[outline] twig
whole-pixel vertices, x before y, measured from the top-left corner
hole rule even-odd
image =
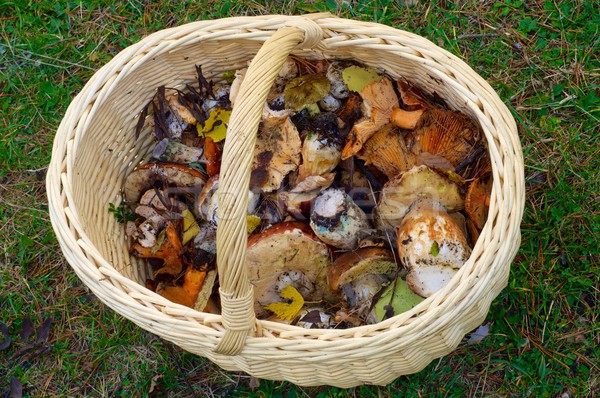
[[[91,70],[95,69],[81,64],[63,60],[58,58],[51,57],[46,55],[35,53],[31,51],[14,47],[4,44],[0,43],[0,46],[2,46],[10,49],[14,56],[22,59],[35,62],[35,60],[33,60],[29,57],[18,55],[14,53],[15,50],[39,58],[46,59],[72,66],[76,66],[81,68]],[[43,62],[38,60],[42,64],[55,67],[61,67],[61,66]]]
[[[462,34],[457,36],[457,39],[467,39],[474,38],[491,37],[495,37],[500,35],[496,33],[484,33],[482,34]]]

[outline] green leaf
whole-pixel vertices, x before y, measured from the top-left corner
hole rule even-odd
[[[378,321],[381,321],[409,310],[425,299],[412,292],[404,280],[399,277],[386,288],[374,307],[375,314]]]
[[[435,257],[439,254],[439,245],[437,241],[434,241],[432,245],[430,250],[431,254]]]

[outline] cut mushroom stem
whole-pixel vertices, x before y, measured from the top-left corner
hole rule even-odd
[[[420,199],[411,205],[409,210],[396,230],[397,234],[398,254],[401,260],[410,270],[407,276],[407,282],[410,288],[421,296],[428,297],[444,286],[455,272],[468,260],[471,250],[461,229],[449,215],[441,203],[428,199]]]
[[[361,231],[369,229],[370,227],[366,214],[361,210],[343,190],[331,188],[322,192],[315,200],[310,219],[310,226],[318,237],[324,242],[340,249],[349,250],[356,248],[360,235]]]
[[[203,153],[203,149],[189,146],[176,141],[165,138],[156,145],[153,151],[153,158],[165,162],[170,162],[186,164],[198,162],[201,160]]]
[[[414,130],[426,109],[420,109],[412,111],[407,111],[400,108],[395,108],[392,114],[391,119],[396,126],[401,128],[410,130]]]

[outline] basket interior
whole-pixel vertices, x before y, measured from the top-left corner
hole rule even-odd
[[[244,68],[261,46],[263,40],[253,39],[192,39],[162,42],[160,47],[154,47],[147,52],[138,52],[106,81],[99,81],[95,97],[89,104],[87,117],[80,119],[73,154],[72,169],[70,175],[74,206],[87,237],[102,257],[124,276],[143,285],[150,272],[145,263],[129,256],[124,229],[108,211],[109,203],[119,204],[121,189],[126,175],[137,165],[147,160],[154,144],[149,129],[136,138],[135,129],[140,112],[153,96],[158,86],[181,88],[184,83],[195,83],[196,79],[194,65],[201,65],[206,77],[218,81],[224,72]],[[438,69],[429,67],[417,51],[397,45],[384,47],[379,51],[373,51],[372,47],[362,49],[360,45],[330,47],[326,38],[319,47],[311,50],[297,50],[294,55],[311,59],[322,58],[353,59],[370,66],[383,69],[394,78],[403,77],[428,93],[435,92],[446,101],[451,108],[462,111],[477,119],[478,98],[468,98],[448,83],[448,77]]]

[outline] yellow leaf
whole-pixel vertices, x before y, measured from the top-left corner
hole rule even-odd
[[[218,107],[214,107],[211,111],[207,120],[205,121],[204,126],[197,124],[197,130],[199,135],[212,138],[214,142],[219,142],[225,139],[231,111]]]
[[[260,225],[261,221],[260,217],[259,217],[255,215],[247,215],[247,233],[250,234]]]
[[[365,68],[355,65],[344,69],[342,72],[342,77],[347,86],[350,91],[354,91],[360,93],[364,87],[373,82],[381,80],[381,76],[379,76],[375,70],[370,68]]]
[[[183,230],[182,245],[184,245],[196,236],[200,231],[200,229],[193,215],[190,211],[186,209],[182,212],[183,222]]]
[[[264,308],[271,311],[281,319],[290,321],[294,318],[304,305],[304,300],[301,294],[292,286],[288,285],[281,291],[280,296],[285,299],[291,300],[291,302],[281,302],[271,303]]]

